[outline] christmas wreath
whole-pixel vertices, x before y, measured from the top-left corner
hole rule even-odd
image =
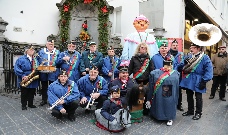
[[[66,0],[62,7],[63,7],[61,11],[60,18],[60,35],[62,43],[63,45],[69,38],[69,33],[71,17],[71,13],[70,11],[76,6],[81,3],[87,4],[91,4],[96,7],[97,7],[99,12],[98,15],[98,22],[99,20],[98,31],[99,35],[98,40],[99,40],[98,49],[100,52],[105,54],[107,53],[108,39],[108,29],[107,24],[109,20],[109,12],[108,6],[105,0]],[[91,37],[90,36],[87,32],[86,33],[83,29],[80,34],[85,40]],[[64,45],[59,47],[61,48],[59,49],[63,50],[68,47],[65,46],[67,45]]]

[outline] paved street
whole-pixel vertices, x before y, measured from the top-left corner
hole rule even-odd
[[[38,94],[35,98],[35,104],[39,107],[34,109],[28,108],[27,112],[21,110],[20,98],[18,94],[1,94],[0,99],[0,134],[13,135],[22,135],[26,134],[30,135],[34,134],[35,135],[54,134],[63,135],[69,134],[80,135],[85,135],[92,134],[96,135],[107,134],[111,134],[108,132],[100,129],[90,121],[94,119],[93,114],[84,114],[84,110],[80,108],[76,110],[76,122],[70,122],[65,116],[62,120],[58,120],[52,117],[46,110],[47,106],[40,107],[38,105],[41,99],[41,98]],[[219,100],[218,94],[217,92],[214,100],[208,100],[211,83],[208,83],[208,92],[203,95],[203,106],[203,114],[201,119],[197,121],[191,120],[192,116],[187,117],[183,117],[181,112],[177,110],[177,116],[172,126],[166,126],[166,121],[157,121],[147,116],[144,116],[144,122],[137,124],[133,124],[129,129],[117,134],[144,135],[146,134],[151,135],[157,135],[161,134],[174,135],[183,135],[181,134],[190,135],[228,135],[228,101],[225,102]],[[183,91],[183,105],[185,110],[187,110],[186,94]],[[226,99],[228,100],[228,95],[226,92]]]

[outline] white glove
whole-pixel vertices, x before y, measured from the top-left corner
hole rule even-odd
[[[150,101],[147,101],[145,104],[147,109],[150,109],[151,108],[151,104]]]

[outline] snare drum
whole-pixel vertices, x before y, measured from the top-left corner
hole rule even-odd
[[[38,66],[37,70],[42,73],[50,73],[56,71],[56,67],[52,66],[41,65],[43,66]]]

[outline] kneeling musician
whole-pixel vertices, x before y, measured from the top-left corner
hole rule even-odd
[[[107,81],[102,77],[98,75],[98,69],[97,67],[93,65],[94,66],[90,67],[89,74],[88,74],[81,78],[77,81],[78,87],[80,91],[80,96],[81,100],[80,101],[80,105],[82,108],[86,108],[85,112],[87,113],[91,112],[88,110],[90,110],[94,102],[97,102],[96,109],[98,109],[102,107],[103,103],[107,98],[108,88]]]
[[[53,105],[48,109],[52,110],[52,116],[53,116],[59,119],[62,118],[62,114],[67,113],[68,113],[68,119],[71,121],[75,121],[75,110],[77,109],[80,95],[77,85],[75,82],[68,79],[68,74],[65,72],[67,71],[61,71],[58,76],[58,79],[48,86],[48,100],[51,105]]]

